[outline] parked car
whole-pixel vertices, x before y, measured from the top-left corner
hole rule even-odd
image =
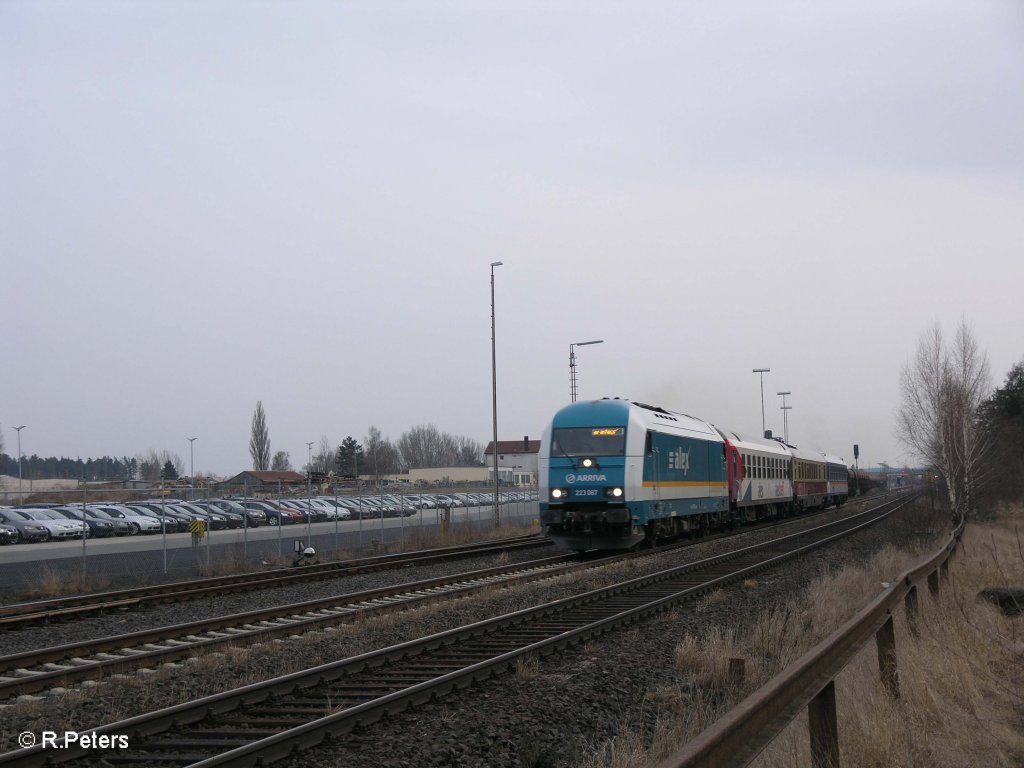
[[[129,504],[126,508],[142,516],[151,519],[159,523],[158,532],[163,531],[167,533],[175,533],[187,531],[189,526],[188,522],[168,514],[166,517],[145,506],[134,504]]]
[[[87,507],[85,511],[87,519],[103,520],[113,523],[116,536],[134,535],[136,532],[135,528],[125,519],[108,514],[99,508],[91,508]]]
[[[384,516],[385,510],[378,497],[365,496],[355,498],[357,505],[357,514],[364,519],[371,518],[379,518]]]
[[[247,520],[248,527],[258,527],[266,524],[266,519],[265,512],[260,509],[248,509],[242,504],[240,499],[234,499],[223,498],[210,500],[226,511],[231,513],[240,515]]]
[[[231,527],[227,518],[219,512],[214,512],[196,505],[191,502],[185,502],[174,505],[176,508],[190,515],[195,519],[202,519],[206,523],[208,530],[222,530]]]
[[[0,522],[14,527],[18,532],[20,542],[43,541],[49,540],[50,536],[48,528],[29,517],[19,514],[13,509],[0,510]]]
[[[0,524],[0,545],[4,545],[17,543],[20,539],[20,535],[16,527],[12,525]]]
[[[162,530],[162,522],[159,520],[141,513],[141,512],[124,505],[105,505],[97,507],[109,516],[125,520],[132,526],[135,534],[153,534]]]
[[[89,527],[89,536],[98,538],[114,536],[116,533],[116,527],[113,521],[91,518],[83,514],[81,507],[72,507],[65,505],[66,506],[55,507],[50,510],[59,514],[68,519],[83,522]]]
[[[326,515],[318,510],[310,509],[305,500],[295,499],[281,499],[280,504],[284,507],[298,512],[301,516],[300,522],[304,523],[308,520],[314,522],[326,521]]]
[[[286,525],[294,524],[296,520],[292,513],[285,509],[280,509],[271,502],[260,500],[244,500],[240,503],[247,509],[257,509],[262,511],[265,515],[267,524],[271,526]]]
[[[162,521],[167,520],[166,529],[168,533],[181,532],[188,532],[192,521],[190,516],[178,512],[173,505],[165,501],[148,501],[144,502],[133,502],[127,506]]]
[[[219,499],[206,499],[193,502],[191,503],[207,511],[217,513],[223,516],[227,520],[229,528],[240,528],[245,526],[247,518],[246,511],[237,502],[233,502],[234,505],[241,508],[241,512],[232,508],[231,504],[225,503],[225,500]]]
[[[328,521],[337,519],[339,515],[339,507],[329,500],[325,498],[316,497],[309,500],[306,502],[312,505],[314,509],[321,511],[325,514]]]
[[[22,509],[14,508],[10,513],[21,516],[27,521],[33,521],[42,525],[47,529],[50,539],[61,539],[82,538],[83,532],[87,535],[88,527],[80,521],[70,520],[49,509],[31,508]]]
[[[351,509],[344,503],[342,499],[335,499],[331,497],[323,497],[318,500],[329,505],[330,505],[336,518],[342,520],[346,520],[353,517]]]
[[[284,514],[291,515],[293,523],[304,523],[306,520],[306,516],[304,512],[296,508],[288,506],[283,502],[286,500],[269,500],[268,503],[272,504]]]

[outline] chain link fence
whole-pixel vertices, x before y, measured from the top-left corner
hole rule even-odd
[[[493,489],[463,487],[417,491],[356,486],[332,493],[267,493],[243,488],[240,495],[220,498],[209,489],[186,487],[138,489],[82,486],[76,489],[23,492],[20,503],[16,492],[0,491],[0,526],[18,529],[21,542],[0,547],[0,575],[7,587],[7,599],[127,586],[272,567],[288,567],[309,562],[350,559],[374,553],[445,545],[496,535]],[[501,489],[500,510],[501,530],[522,530],[536,526],[538,515],[536,488]],[[46,528],[45,541],[27,541],[42,536],[27,529]],[[251,509],[237,513],[244,503]]]

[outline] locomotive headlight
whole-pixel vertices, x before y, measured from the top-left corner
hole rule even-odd
[[[584,458],[581,463],[583,467],[588,468],[592,468],[594,465],[594,460],[590,458]]]
[[[565,489],[555,488],[551,490],[551,497],[554,499],[562,499],[567,497],[568,493]]]
[[[621,498],[623,495],[623,489],[620,487],[612,487],[610,488],[605,488],[605,495],[609,497],[616,498]]]

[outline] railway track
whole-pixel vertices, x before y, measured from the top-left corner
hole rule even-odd
[[[298,635],[444,599],[463,597],[497,586],[512,586],[637,557],[692,545],[693,541],[682,541],[637,553],[627,553],[595,559],[568,555],[552,557],[364,591],[338,595],[177,624],[43,648],[0,657],[0,701],[54,689],[59,693],[68,686],[147,668],[153,668],[224,649]],[[725,533],[699,539],[703,543],[730,535]],[[772,525],[786,524],[786,519]]]
[[[0,606],[0,629],[69,619],[93,613],[115,610],[126,610],[154,604],[184,601],[256,589],[263,589],[309,581],[329,579],[378,570],[406,567],[485,554],[551,544],[546,536],[526,535],[407,553],[390,554],[339,562],[320,563],[219,577],[206,578],[167,584],[65,597]]]
[[[276,638],[293,636],[386,613],[395,612],[442,599],[467,596],[485,589],[548,578],[578,569],[594,567],[636,555],[620,555],[585,561],[574,555],[563,555],[382,588],[335,596],[57,646],[0,657],[0,700],[125,673],[142,668],[150,668],[230,647],[265,642]]]
[[[188,765],[197,768],[251,765],[270,762],[375,721],[502,672],[521,660],[549,653],[628,624],[832,542],[884,519],[909,501],[903,497],[845,519],[604,588],[480,622],[97,728],[95,736],[125,736],[128,745],[116,750],[87,749],[79,745],[57,750],[34,747],[0,755],[0,766],[36,766],[48,761],[88,764],[101,759],[104,765]]]

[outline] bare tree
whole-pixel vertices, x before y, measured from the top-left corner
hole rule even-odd
[[[410,468],[459,466],[476,466],[480,464],[484,446],[470,438],[453,436],[449,433],[439,431],[435,425],[420,425],[410,429],[400,437],[397,446],[404,465]]]
[[[383,475],[401,472],[401,458],[398,450],[388,438],[384,437],[378,428],[371,426],[364,441],[366,461],[368,473],[379,479]]]
[[[250,444],[249,448],[253,463],[253,469],[258,471],[270,469],[270,443],[268,430],[262,402],[258,401],[252,420]]]
[[[973,514],[979,485],[984,479],[984,461],[989,443],[982,416],[981,406],[990,390],[989,363],[966,323],[961,322],[949,346],[945,343],[940,325],[935,324],[922,335],[915,358],[904,368],[901,378],[902,401],[897,416],[897,437],[919,458],[940,472],[944,477],[954,518],[960,520]]]
[[[455,466],[464,466],[471,467],[484,466],[484,454],[485,446],[480,442],[471,438],[463,436],[456,439],[458,447],[458,459]]]
[[[397,446],[403,461],[409,468],[437,467],[449,465],[445,458],[445,440],[446,436],[433,425],[417,425],[406,432],[399,438]]]
[[[292,470],[292,466],[290,462],[290,456],[288,452],[284,451],[277,451],[274,455],[271,464],[271,470],[278,471],[288,471]]]
[[[335,455],[335,451],[326,435],[322,435],[317,452],[312,455],[312,472],[325,475],[329,474],[333,467]]]
[[[163,479],[165,467],[169,463],[173,469],[175,476],[181,477],[184,471],[184,465],[179,455],[166,449],[159,451],[149,448],[147,452],[136,457],[138,479],[149,482],[156,482]]]

